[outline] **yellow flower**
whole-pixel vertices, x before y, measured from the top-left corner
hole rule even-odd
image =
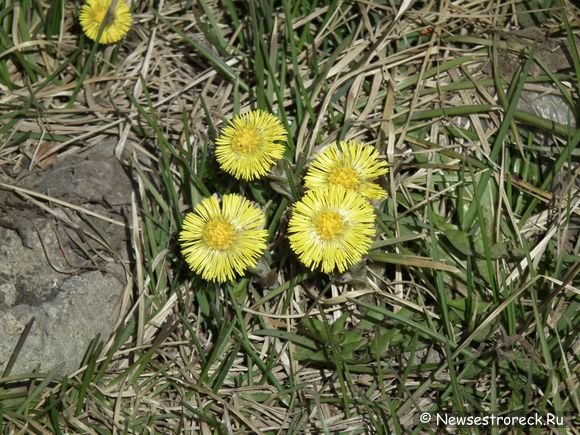
[[[132,16],[128,6],[124,0],[117,0],[115,8],[109,11],[112,1],[110,0],[88,0],[81,8],[79,20],[84,33],[91,39],[96,40],[101,26],[104,21],[104,28],[99,42],[103,44],[109,44],[118,42],[126,35],[132,24]]]
[[[289,222],[289,238],[291,247],[302,263],[313,270],[322,264],[322,271],[327,273],[332,272],[336,267],[341,272],[345,271],[348,267],[358,262],[367,253],[374,238],[375,232],[374,222],[375,218],[373,206],[362,196],[335,184],[325,188],[307,191],[303,198],[294,205],[291,218]]]
[[[256,266],[258,259],[265,252],[267,232],[264,228],[265,218],[261,210],[253,206],[248,200],[237,194],[228,194],[223,196],[221,203],[215,196],[202,200],[195,208],[193,212],[188,213],[185,217],[179,237],[182,253],[191,270],[201,275],[205,280],[223,282],[233,279],[236,273],[242,275],[247,268]]]
[[[216,158],[222,170],[232,175],[237,179],[251,180],[266,175],[274,163],[283,156],[285,148],[283,144],[276,142],[286,142],[287,132],[279,119],[273,115],[261,110],[256,110],[245,114],[234,117],[222,131],[220,135],[216,140]]]
[[[387,193],[377,184],[371,181],[388,172],[387,164],[379,159],[379,155],[375,148],[369,145],[361,144],[354,141],[341,141],[337,144],[332,144],[318,154],[312,162],[304,180],[306,189],[314,189],[330,185],[340,185],[349,190],[357,192],[370,200],[377,200],[385,197]]]

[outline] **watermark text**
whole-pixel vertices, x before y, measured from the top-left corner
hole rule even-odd
[[[497,415],[493,414],[485,415],[456,415],[448,413],[434,413],[422,412],[419,417],[420,423],[428,423],[443,427],[456,426],[474,426],[481,427],[486,426],[507,427],[511,426],[518,427],[564,427],[570,419],[563,416],[550,413],[541,414],[536,412],[526,415]]]

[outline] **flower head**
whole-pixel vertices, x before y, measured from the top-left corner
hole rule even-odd
[[[377,184],[372,181],[388,172],[387,164],[379,159],[378,153],[374,147],[352,141],[342,141],[331,145],[318,154],[312,162],[304,180],[306,189],[314,189],[330,185],[339,185],[349,190],[357,192],[368,199],[377,200],[386,196],[386,192]]]
[[[245,114],[234,117],[222,131],[220,135],[216,140],[216,156],[221,169],[239,179],[251,180],[266,175],[274,163],[282,157],[285,149],[284,145],[277,142],[286,142],[287,132],[279,119],[273,115],[261,110],[256,110]]]
[[[312,270],[322,264],[322,271],[327,273],[332,272],[336,267],[341,273],[349,266],[358,262],[369,249],[375,234],[374,222],[375,218],[373,206],[363,197],[355,192],[336,185],[332,185],[325,188],[307,191],[303,198],[294,205],[289,223],[289,241],[292,249],[303,263]]]
[[[203,200],[195,207],[194,211],[186,215],[183,224],[179,237],[182,253],[191,269],[209,281],[225,282],[234,278],[235,273],[242,275],[248,267],[254,267],[266,248],[266,242],[267,231],[263,229],[265,222],[265,218],[261,210],[252,205],[248,200],[237,194],[228,194],[223,196],[221,202],[214,196]]]
[[[81,8],[79,20],[84,33],[92,40],[96,40],[98,36],[101,25],[105,25],[99,42],[103,44],[109,44],[118,42],[126,35],[132,24],[132,16],[128,6],[124,0],[117,0],[115,8],[109,11],[112,0],[88,0]]]

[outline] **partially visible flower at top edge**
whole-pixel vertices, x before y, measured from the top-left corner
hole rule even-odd
[[[108,12],[112,2],[111,0],[87,0],[85,4],[81,7],[79,19],[82,28],[87,37],[93,40],[97,39],[101,25],[104,23],[104,28],[99,43],[106,44],[111,44],[120,41],[128,32],[132,24],[132,15],[129,8],[124,0],[117,0],[115,8]]]
[[[264,228],[265,224],[265,217],[262,211],[245,198],[236,194],[227,194],[222,197],[221,201],[215,196],[207,198],[198,203],[194,210],[185,216],[179,238],[182,253],[191,270],[201,275],[204,280],[211,281],[224,282],[234,279],[236,273],[242,276],[248,268],[256,266],[259,259],[266,249],[267,232]]]
[[[387,195],[386,191],[372,181],[388,172],[387,162],[379,159],[379,154],[373,146],[359,143],[355,141],[341,141],[330,145],[317,154],[312,162],[304,178],[305,188],[311,190],[330,185],[339,185],[347,189],[358,193],[370,200],[378,200],[383,198]]]
[[[313,271],[320,266],[323,272],[329,273],[337,269],[342,272],[362,259],[362,256],[368,253],[376,232],[374,208],[362,195],[338,185],[333,185],[323,188],[307,191],[301,200],[294,204],[288,227],[290,246],[303,264]]]
[[[244,114],[235,116],[222,130],[216,141],[216,157],[221,169],[238,179],[251,180],[262,177],[268,174],[271,168],[284,154],[287,132],[282,123],[277,117],[267,112],[258,109]]]

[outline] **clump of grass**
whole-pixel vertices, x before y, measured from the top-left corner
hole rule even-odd
[[[6,176],[14,175],[20,155],[46,141],[54,141],[53,154],[75,151],[78,146],[96,146],[105,136],[118,138],[117,155],[131,147],[130,159],[138,185],[131,223],[135,262],[124,313],[114,338],[93,343],[79,372],[63,378],[54,372],[2,377],[0,418],[7,431],[100,432],[314,432],[385,433],[435,429],[418,421],[421,411],[451,413],[455,415],[548,413],[578,416],[578,274],[580,267],[577,130],[520,110],[521,96],[530,91],[556,93],[573,114],[577,114],[579,62],[572,6],[551,7],[541,31],[564,44],[572,63],[560,72],[544,67],[539,75],[530,75],[533,65],[545,66],[541,42],[529,44],[515,29],[520,17],[510,5],[488,6],[484,3],[413,5],[393,21],[398,11],[381,3],[251,2],[166,2],[154,8],[149,1],[133,4],[135,25],[122,45],[98,50],[82,41],[71,3],[54,2],[47,14],[40,2],[10,2],[0,14],[0,82],[3,89],[0,168]],[[390,195],[377,210],[379,235],[365,261],[344,274],[323,274],[303,268],[292,255],[286,233],[289,211],[302,192],[301,181],[312,155],[327,143],[352,139],[375,145],[391,167],[383,182]],[[176,239],[184,213],[213,192],[227,193],[240,191],[265,209],[271,243],[256,273],[226,285],[208,284],[189,272],[179,253]],[[246,108],[260,108],[278,114],[289,134],[285,158],[266,183],[239,183],[218,170],[212,142],[226,119]],[[517,63],[512,77],[504,72],[507,58]]]

